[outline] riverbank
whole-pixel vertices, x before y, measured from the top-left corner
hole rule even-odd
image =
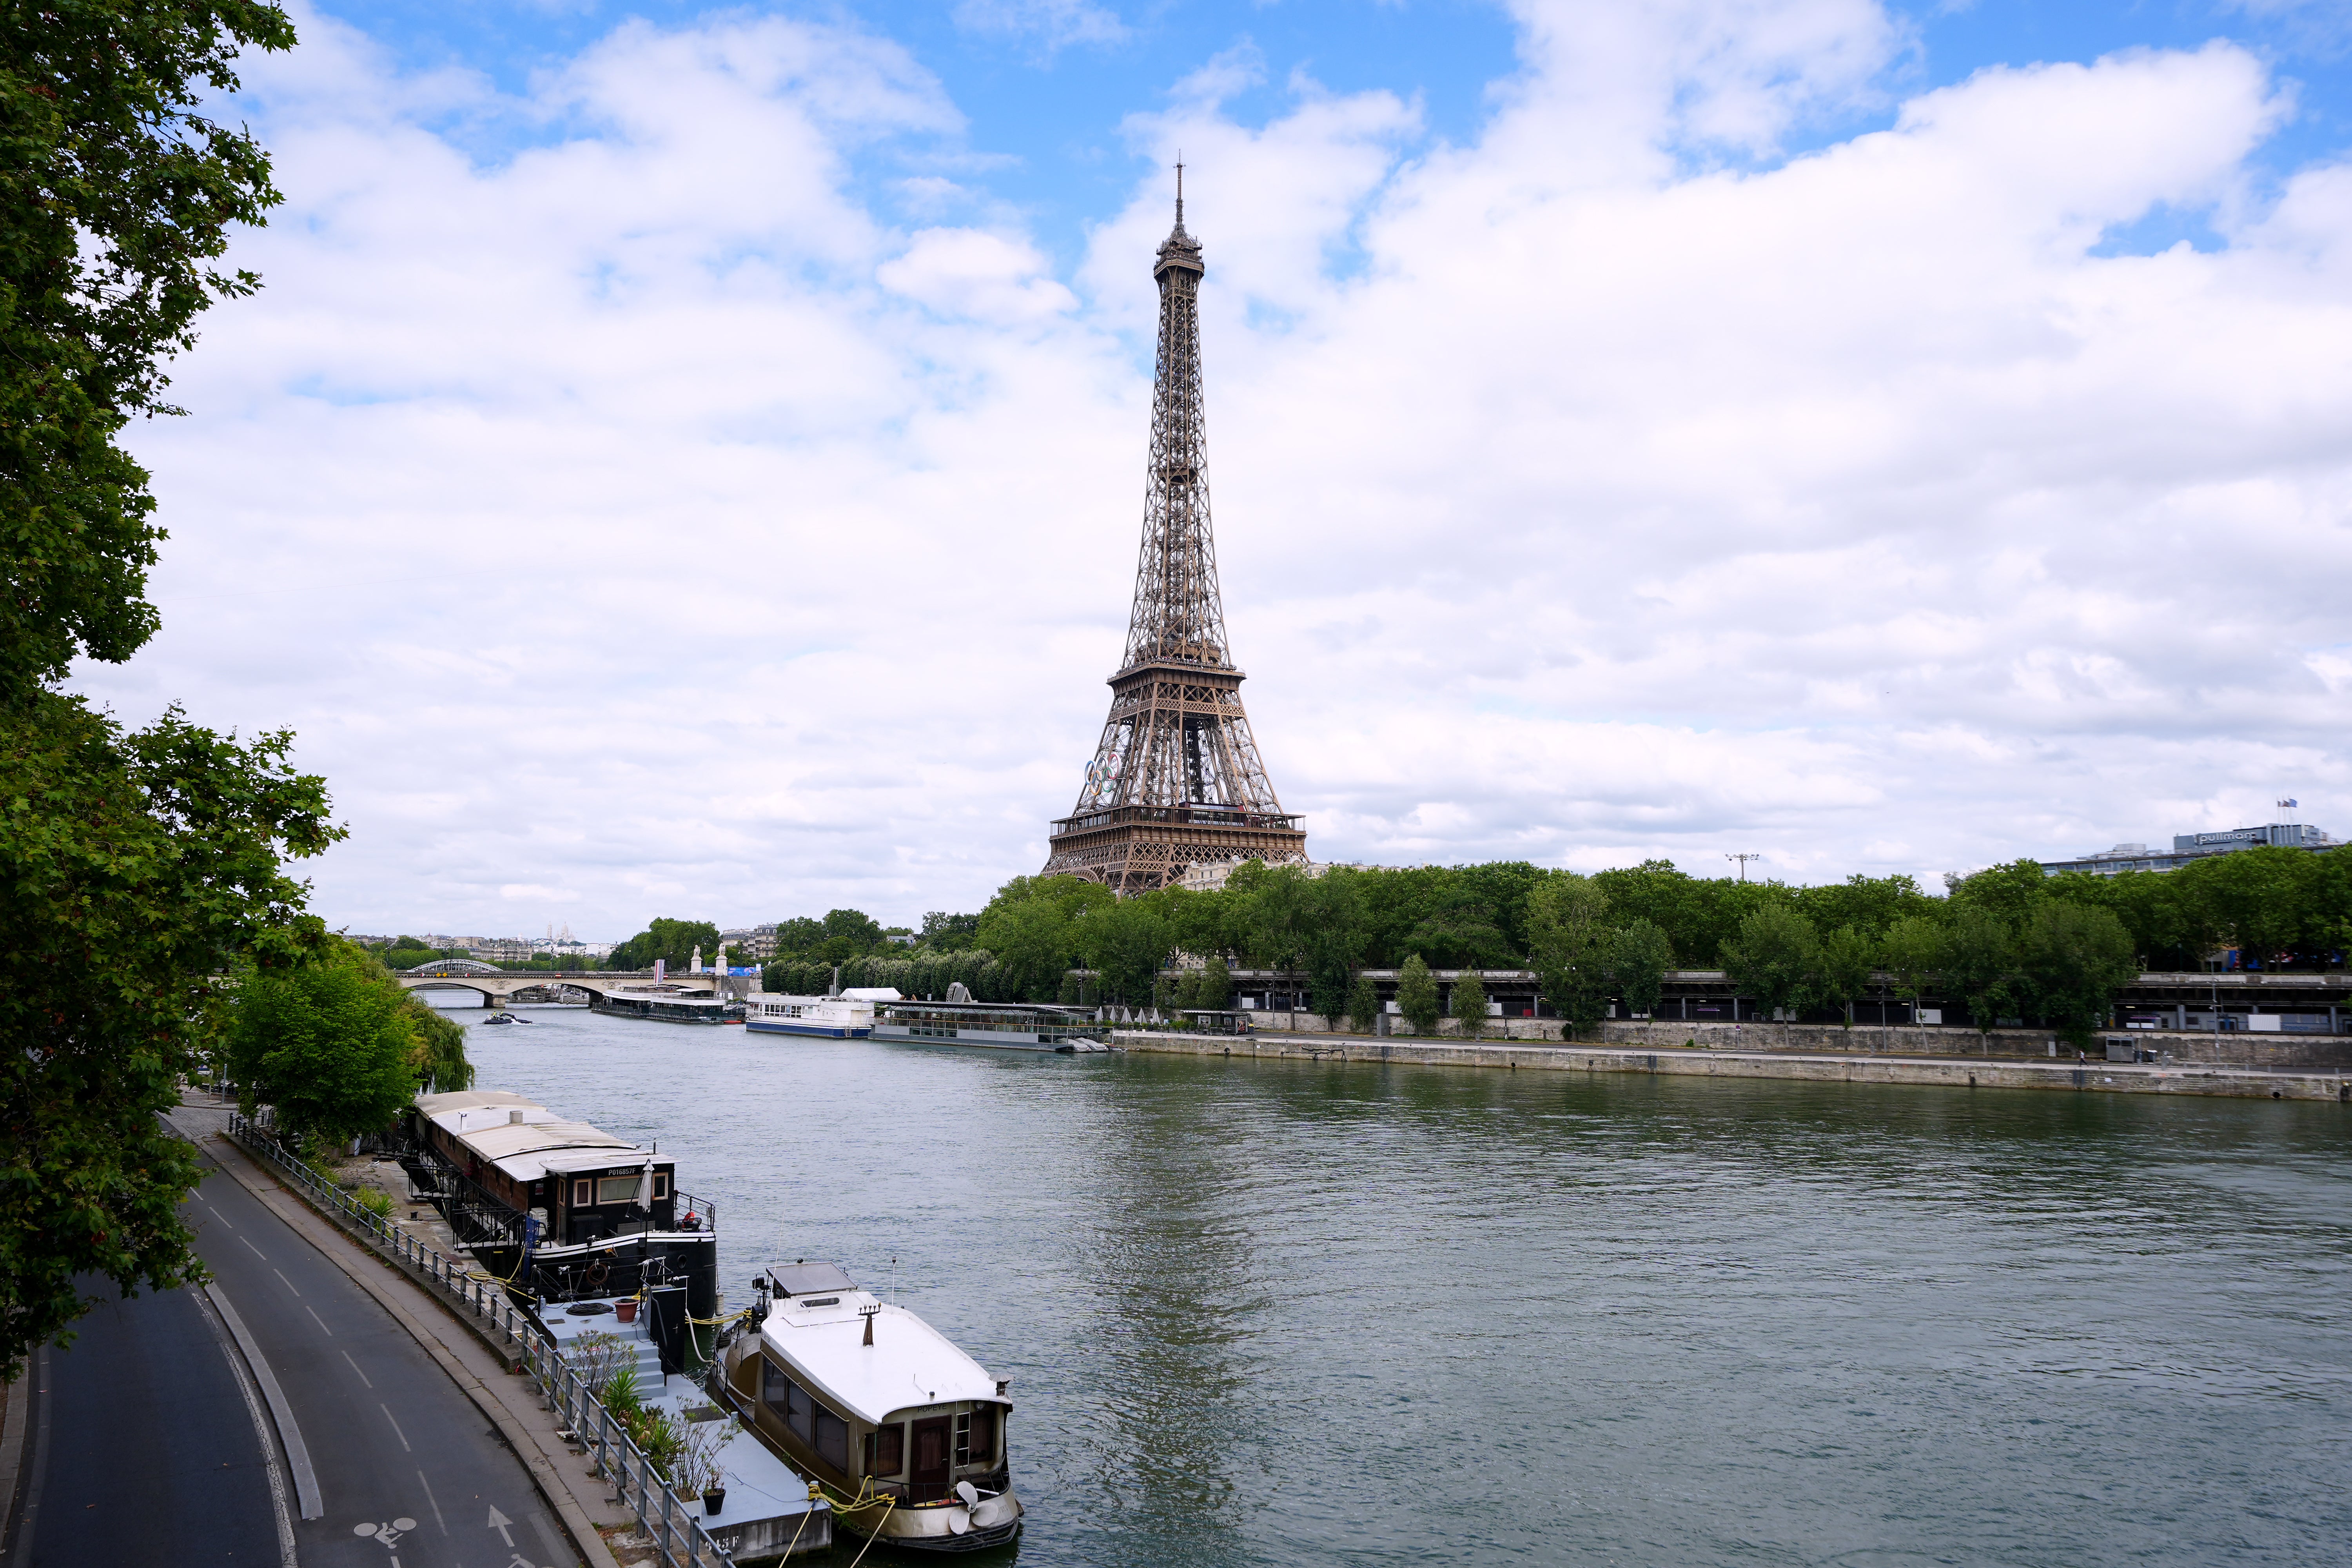
[[[1150,1031],[1115,1031],[1112,1043],[1130,1051],[1223,1058],[1280,1058],[1484,1068],[1514,1070],[1602,1072],[2030,1089],[2186,1095],[2352,1102],[2352,1075],[2341,1070],[2281,1070],[2214,1064],[2137,1064],[2021,1058],[1798,1053],[1676,1046],[1636,1049],[1608,1044],[1576,1046],[1316,1035],[1210,1036]]]

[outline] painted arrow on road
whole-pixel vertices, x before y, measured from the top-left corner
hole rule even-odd
[[[511,1551],[512,1542],[509,1528],[513,1521],[500,1512],[493,1504],[488,1512],[488,1528],[495,1529],[500,1533],[505,1545]]]

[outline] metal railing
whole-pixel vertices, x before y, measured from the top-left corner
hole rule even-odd
[[[683,1511],[667,1480],[532,1319],[516,1309],[499,1283],[478,1273],[471,1263],[455,1260],[362,1206],[241,1114],[232,1112],[230,1131],[239,1143],[293,1180],[314,1204],[392,1257],[412,1265],[462,1309],[527,1373],[581,1447],[593,1451],[595,1472],[614,1485],[616,1501],[629,1506],[668,1568],[725,1568],[732,1559],[704,1529],[698,1517]]]

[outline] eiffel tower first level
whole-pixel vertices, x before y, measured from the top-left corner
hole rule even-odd
[[[1100,881],[1123,896],[1165,887],[1193,864],[1257,858],[1270,864],[1306,860],[1306,836],[1296,816],[1283,813],[1254,740],[1239,691],[1244,676],[1233,661],[1224,628],[1206,479],[1197,300],[1203,268],[1201,246],[1184,229],[1180,164],[1175,228],[1158,250],[1159,325],[1146,510],[1129,629],[1122,667],[1111,679],[1110,712],[1073,815],[1054,823],[1046,874],[1068,873]]]

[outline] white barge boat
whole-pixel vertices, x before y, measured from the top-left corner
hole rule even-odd
[[[862,1290],[836,1264],[803,1261],[769,1268],[755,1282],[760,1301],[723,1339],[715,1390],[772,1451],[815,1481],[840,1527],[905,1551],[964,1552],[1005,1545],[1020,1535],[1024,1510],[1010,1486],[1007,1385],[914,1313]]]
[[[898,1001],[900,994],[895,988],[852,987],[836,995],[807,996],[754,992],[743,998],[744,1019],[748,1031],[838,1039],[866,1038],[871,1034],[878,1003]]]

